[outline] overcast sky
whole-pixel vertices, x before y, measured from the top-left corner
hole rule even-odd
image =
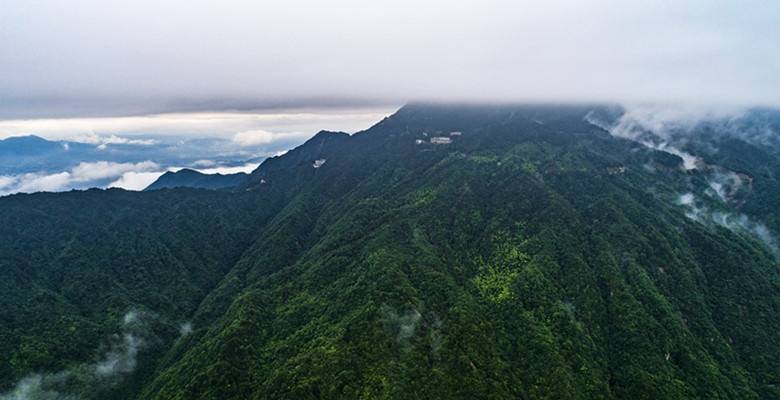
[[[264,108],[272,106],[385,105],[420,99],[458,100],[669,101],[780,105],[780,2],[775,0],[703,1],[543,1],[535,2],[486,0],[426,1],[416,0],[252,1],[140,0],[126,1],[82,0],[60,1],[5,0],[0,13],[0,118],[137,114],[178,111]]]

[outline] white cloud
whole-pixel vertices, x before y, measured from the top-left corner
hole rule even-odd
[[[29,173],[13,176],[0,176],[0,195],[22,192],[28,193],[44,191],[60,191],[69,189],[95,186],[107,179],[117,178],[111,185],[115,187],[125,187],[136,190],[142,182],[152,179],[153,174],[159,176],[162,172],[160,166],[153,162],[147,161],[136,163],[120,163],[105,161],[87,163],[83,162],[67,171],[55,173]]]
[[[110,144],[125,144],[149,146],[157,143],[152,139],[130,139],[113,134],[105,136],[95,134],[93,131],[87,134],[76,134],[65,139],[75,142],[77,142],[98,145],[104,149]]]
[[[662,142],[658,144],[648,141],[640,141],[644,144],[649,147],[675,155],[679,157],[683,160],[683,168],[686,170],[691,170],[696,168],[702,164],[703,162],[700,157],[691,154],[681,150],[671,145],[667,142]]]
[[[695,196],[691,193],[687,193],[680,195],[677,202],[679,205],[690,206],[694,205]]]
[[[71,180],[71,174],[68,172],[59,172],[61,173],[49,174],[44,174],[30,173],[21,175],[17,180],[17,186],[10,190],[6,189],[7,193],[24,192],[57,191],[67,188]]]
[[[309,0],[256,2],[225,0],[218,8],[201,1],[169,0],[163,8],[151,0],[116,2],[72,0],[66,8],[52,7],[48,2],[5,1],[0,21],[4,33],[0,38],[0,88],[5,100],[15,100],[20,113],[35,107],[66,107],[70,100],[91,100],[90,111],[163,107],[193,108],[211,99],[257,99],[261,102],[319,98],[407,99],[411,98],[524,100],[662,100],[672,98],[694,101],[780,102],[778,2],[763,0],[723,1],[689,0],[666,2],[623,0],[516,2],[504,0],[419,1],[407,0],[368,2],[356,0],[315,1]]]
[[[240,132],[234,135],[232,139],[234,143],[244,147],[268,144],[282,140],[301,139],[311,135],[304,132],[282,132],[276,133],[265,130],[250,130]]]
[[[0,191],[11,185],[16,182],[17,178],[12,176],[0,176]]]
[[[160,166],[153,162],[149,161],[145,161],[137,163],[120,163],[105,161],[100,161],[96,162],[83,162],[79,164],[71,170],[74,180],[78,182],[84,182],[94,180],[105,179],[121,175],[127,172],[147,172],[160,170]]]
[[[216,165],[216,162],[206,159],[202,159],[204,160],[198,160],[193,163],[193,166],[198,167],[210,167]]]
[[[179,328],[180,336],[184,337],[192,333],[193,329],[193,326],[191,322],[185,322],[180,325],[180,330]]]
[[[76,400],[81,398],[70,391],[74,388],[88,387],[97,392],[113,387],[137,367],[139,353],[147,344],[147,338],[155,339],[149,328],[146,314],[143,319],[136,311],[130,311],[125,316],[121,334],[115,334],[109,337],[109,347],[95,363],[81,363],[73,365],[66,369],[52,373],[39,373],[30,375],[19,380],[9,392],[0,393],[0,400],[40,400],[44,399],[55,400]]]
[[[132,171],[123,173],[117,180],[111,183],[108,187],[115,188],[120,188],[128,190],[142,190],[151,184],[161,176],[165,172],[134,172]]]
[[[587,121],[608,131],[614,136],[633,140],[650,148],[676,155],[682,159],[684,169],[689,170],[704,167],[704,162],[700,157],[685,151],[680,148],[684,142],[683,138],[701,123],[709,121],[720,121],[737,118],[746,112],[744,108],[719,105],[710,105],[706,106],[696,105],[672,104],[635,104],[627,105],[625,111],[615,123],[610,123],[602,121],[590,114],[585,117]]]
[[[721,105],[664,104],[628,104],[625,111],[613,133],[617,136],[632,138],[643,131],[652,132],[663,139],[669,139],[673,132],[688,132],[704,121],[722,120],[735,118],[745,114],[746,108]]]
[[[256,169],[260,164],[258,163],[248,163],[240,166],[230,167],[217,167],[202,169],[196,169],[200,172],[206,174],[223,174],[246,173],[250,173]]]
[[[35,134],[50,140],[67,140],[98,145],[123,144],[150,145],[155,143],[147,136],[164,137],[213,138],[232,139],[238,135],[256,140],[263,137],[262,133],[252,135],[244,132],[271,132],[272,139],[302,139],[312,135],[322,129],[350,132],[354,132],[365,129],[395,111],[395,107],[375,108],[332,108],[273,110],[250,112],[203,112],[156,114],[120,117],[70,118],[0,119],[0,139],[15,136]],[[99,135],[93,132],[105,133]]]
[[[233,140],[236,143],[242,146],[252,146],[269,143],[273,141],[274,134],[268,131],[262,130],[252,130],[250,131],[246,131],[240,132],[234,135]]]
[[[760,240],[776,255],[780,255],[780,246],[771,231],[764,224],[759,221],[754,220],[744,214],[718,211],[713,212],[705,205],[697,203],[695,194],[689,192],[679,196],[676,203],[686,209],[685,215],[690,219],[700,223],[707,224],[713,223],[738,233],[745,232],[753,235]]]

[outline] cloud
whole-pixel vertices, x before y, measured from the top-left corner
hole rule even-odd
[[[714,168],[707,177],[708,184],[714,193],[719,199],[726,203],[730,202],[746,183],[745,181],[750,179],[745,175],[745,178],[734,172],[721,168]]]
[[[179,332],[181,337],[187,336],[187,335],[191,334],[193,330],[193,326],[191,322],[185,322],[180,325],[180,327]]]
[[[727,133],[721,128],[729,121],[737,119],[748,114],[748,110],[741,107],[718,105],[700,105],[664,103],[662,104],[629,104],[625,106],[621,115],[614,121],[605,120],[591,112],[584,118],[589,122],[608,131],[614,136],[633,140],[650,148],[676,155],[682,159],[684,169],[689,170],[705,167],[704,161],[698,156],[682,150],[688,137],[698,128],[705,124],[718,124],[717,132]]]
[[[608,131],[613,135],[636,141],[648,147],[682,157],[684,170],[698,169],[708,186],[703,192],[728,206],[733,206],[737,209],[746,200],[740,194],[750,190],[753,178],[727,169],[721,166],[707,163],[699,156],[681,149],[693,135],[704,133],[715,135],[732,135],[748,141],[756,140],[765,141],[776,135],[772,127],[765,123],[759,123],[760,129],[749,129],[745,131],[738,128],[745,126],[746,121],[761,120],[761,111],[750,111],[737,107],[721,107],[682,105],[627,105],[623,113],[613,121],[607,121],[590,112],[584,119]],[[706,225],[717,225],[738,233],[747,233],[759,239],[776,255],[780,255],[780,246],[767,226],[752,217],[739,212],[713,211],[691,191],[678,196],[675,203],[684,207],[687,218]]]
[[[32,192],[49,191],[58,191],[64,189],[72,182],[71,175],[69,172],[62,172],[58,173],[45,175],[34,173],[23,174],[16,179],[17,186],[10,188],[6,187],[5,194],[9,193],[24,192],[28,193]]]
[[[114,182],[117,188],[124,184],[131,188],[145,177],[149,179],[149,175],[138,175],[153,173],[161,171],[161,167],[155,163],[150,161],[135,163],[120,163],[105,161],[97,162],[82,162],[69,170],[55,173],[29,173],[13,176],[0,176],[0,195],[22,192],[27,193],[46,191],[59,191],[74,188],[81,188],[99,186],[101,181],[108,179],[119,178]]]
[[[210,167],[216,165],[216,162],[212,160],[202,159],[203,160],[198,160],[193,163],[193,166],[198,167]]]
[[[717,225],[728,229],[736,233],[746,233],[753,236],[761,241],[775,256],[780,256],[780,248],[776,239],[767,226],[760,222],[755,220],[744,214],[720,211],[712,211],[705,205],[700,203],[693,193],[686,193],[679,196],[676,203],[686,209],[685,216],[692,220],[707,225]]]
[[[388,306],[384,305],[380,310],[382,322],[388,329],[396,334],[396,340],[400,343],[405,343],[413,337],[422,318],[422,314],[416,309],[408,310],[400,314]]]
[[[295,139],[302,139],[312,135],[302,132],[290,132],[274,133],[264,130],[252,130],[248,131],[243,131],[234,135],[232,139],[234,143],[244,147],[249,147],[268,144],[272,142]]]
[[[669,139],[676,133],[688,133],[703,122],[729,120],[744,115],[748,110],[742,107],[726,105],[677,104],[668,102],[657,104],[626,104],[624,113],[615,129],[618,136],[631,137],[638,132],[647,131],[652,132],[664,139]]]
[[[705,0],[683,0],[663,3],[629,0],[514,2],[499,0],[428,1],[398,0],[367,3],[359,0],[263,2],[227,0],[216,8],[210,2],[171,0],[163,7],[151,0],[116,3],[76,0],[63,7],[21,0],[5,2],[0,21],[4,34],[0,36],[0,91],[4,96],[4,115],[143,113],[177,110],[241,109],[339,100],[402,102],[419,98],[465,100],[630,100],[757,103],[780,104],[780,50],[779,3],[768,1],[713,2]]]
[[[0,119],[0,139],[15,136],[35,134],[50,140],[66,140],[94,144],[125,144],[150,145],[156,142],[148,136],[190,138],[213,138],[232,139],[238,133],[255,131],[282,132],[272,134],[274,139],[298,139],[310,136],[322,129],[351,132],[365,129],[396,110],[395,106],[379,107],[294,109],[273,109],[248,112],[207,112],[175,113],[112,117],[70,118]],[[99,136],[92,132],[103,132]]]
[[[164,168],[150,160],[136,163],[121,163],[106,161],[97,162],[83,162],[66,171],[54,173],[31,173],[9,176],[0,176],[0,196],[15,193],[53,192],[74,189],[82,189],[92,187],[98,187],[121,188],[127,190],[143,190],[167,171],[178,171],[183,167],[174,167]],[[198,164],[211,166],[207,168],[194,168],[200,172],[206,174],[223,174],[252,173],[261,163],[249,163],[233,166],[223,166],[209,160],[200,160]]]
[[[677,202],[680,205],[689,206],[693,205],[695,198],[694,194],[692,193],[686,193],[681,195],[680,195]]]
[[[152,315],[132,310],[124,314],[121,332],[108,338],[108,346],[95,363],[84,363],[73,365],[67,369],[52,373],[42,373],[32,374],[19,380],[11,391],[6,393],[0,393],[0,400],[78,400],[79,396],[73,392],[86,389],[94,392],[99,388],[105,388],[113,386],[120,382],[126,376],[134,371],[137,365],[139,352],[144,349],[148,342],[156,339],[149,325]]]
[[[137,361],[138,353],[145,344],[144,339],[133,332],[126,332],[121,335],[123,340],[111,346],[111,350],[104,354],[101,360],[97,362],[94,366],[95,375],[100,378],[105,378],[120,374],[127,374],[134,371]],[[132,321],[128,321],[126,314],[125,319],[125,325],[138,322],[137,318]]]
[[[263,130],[253,130],[247,131],[240,132],[234,135],[233,140],[236,143],[242,146],[253,146],[261,144],[265,144],[270,143],[273,139],[273,133]]]
[[[0,394],[0,400],[79,400],[78,396],[59,392],[52,387],[61,385],[67,379],[69,374],[64,373],[46,375],[38,374],[34,374],[26,377],[19,381],[11,392],[4,394]]]
[[[775,238],[767,227],[762,223],[755,221],[743,214],[736,214],[720,212],[714,212],[712,216],[713,221],[719,225],[727,228],[733,231],[743,231],[752,234],[759,239],[776,255],[780,255],[780,249]]]
[[[247,163],[243,165],[230,167],[224,166],[208,168],[202,168],[196,169],[200,172],[206,174],[225,174],[246,173],[250,173],[256,169],[261,163]]]
[[[127,172],[143,172],[156,171],[160,169],[159,165],[150,161],[145,161],[137,163],[120,163],[105,161],[99,161],[90,163],[84,162],[79,164],[71,170],[72,177],[77,182],[83,182],[114,177],[121,175]]]
[[[122,174],[119,178],[108,185],[111,188],[121,188],[127,190],[133,190],[138,191],[143,190],[159,178],[164,172],[140,172],[130,171]]]
[[[10,186],[16,182],[18,178],[11,176],[0,176],[0,193],[6,188]]]
[[[130,139],[113,134],[105,136],[98,135],[94,133],[87,134],[78,134],[66,138],[71,141],[97,145],[103,149],[105,149],[108,144],[120,144],[139,145],[148,146],[153,145],[157,142],[152,139]]]
[[[263,130],[253,130],[236,133],[232,138],[233,142],[241,146],[249,147],[268,144],[280,141],[301,140],[309,137],[312,134],[301,132],[290,132],[274,133]]]

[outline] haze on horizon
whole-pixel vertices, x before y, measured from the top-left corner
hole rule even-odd
[[[649,101],[780,106],[780,3],[765,1],[561,1],[530,3],[492,0],[426,1],[405,0],[366,2],[356,0],[264,2],[227,0],[215,8],[212,2],[183,0],[116,2],[77,0],[71,2],[10,0],[4,3],[0,22],[0,119],[136,115],[187,111],[339,106],[394,106],[410,100],[527,101]]]

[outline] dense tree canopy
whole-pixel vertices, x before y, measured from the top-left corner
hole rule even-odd
[[[612,135],[586,119],[594,106],[466,106],[412,105],[355,136],[325,131],[283,156],[269,159],[234,190],[166,189],[137,193],[115,190],[9,196],[0,200],[0,350],[0,389],[18,391],[20,379],[42,392],[91,398],[181,399],[350,398],[466,398],[581,399],[780,398],[780,270],[770,236],[777,231],[780,164],[776,148],[702,132],[685,147],[702,155],[708,166],[686,171],[679,157]],[[721,198],[713,194],[712,176],[730,172],[748,179]],[[134,366],[109,378],[99,376],[112,354],[133,355]],[[431,144],[431,137],[450,137],[450,144]],[[747,150],[764,158],[744,157]]]

